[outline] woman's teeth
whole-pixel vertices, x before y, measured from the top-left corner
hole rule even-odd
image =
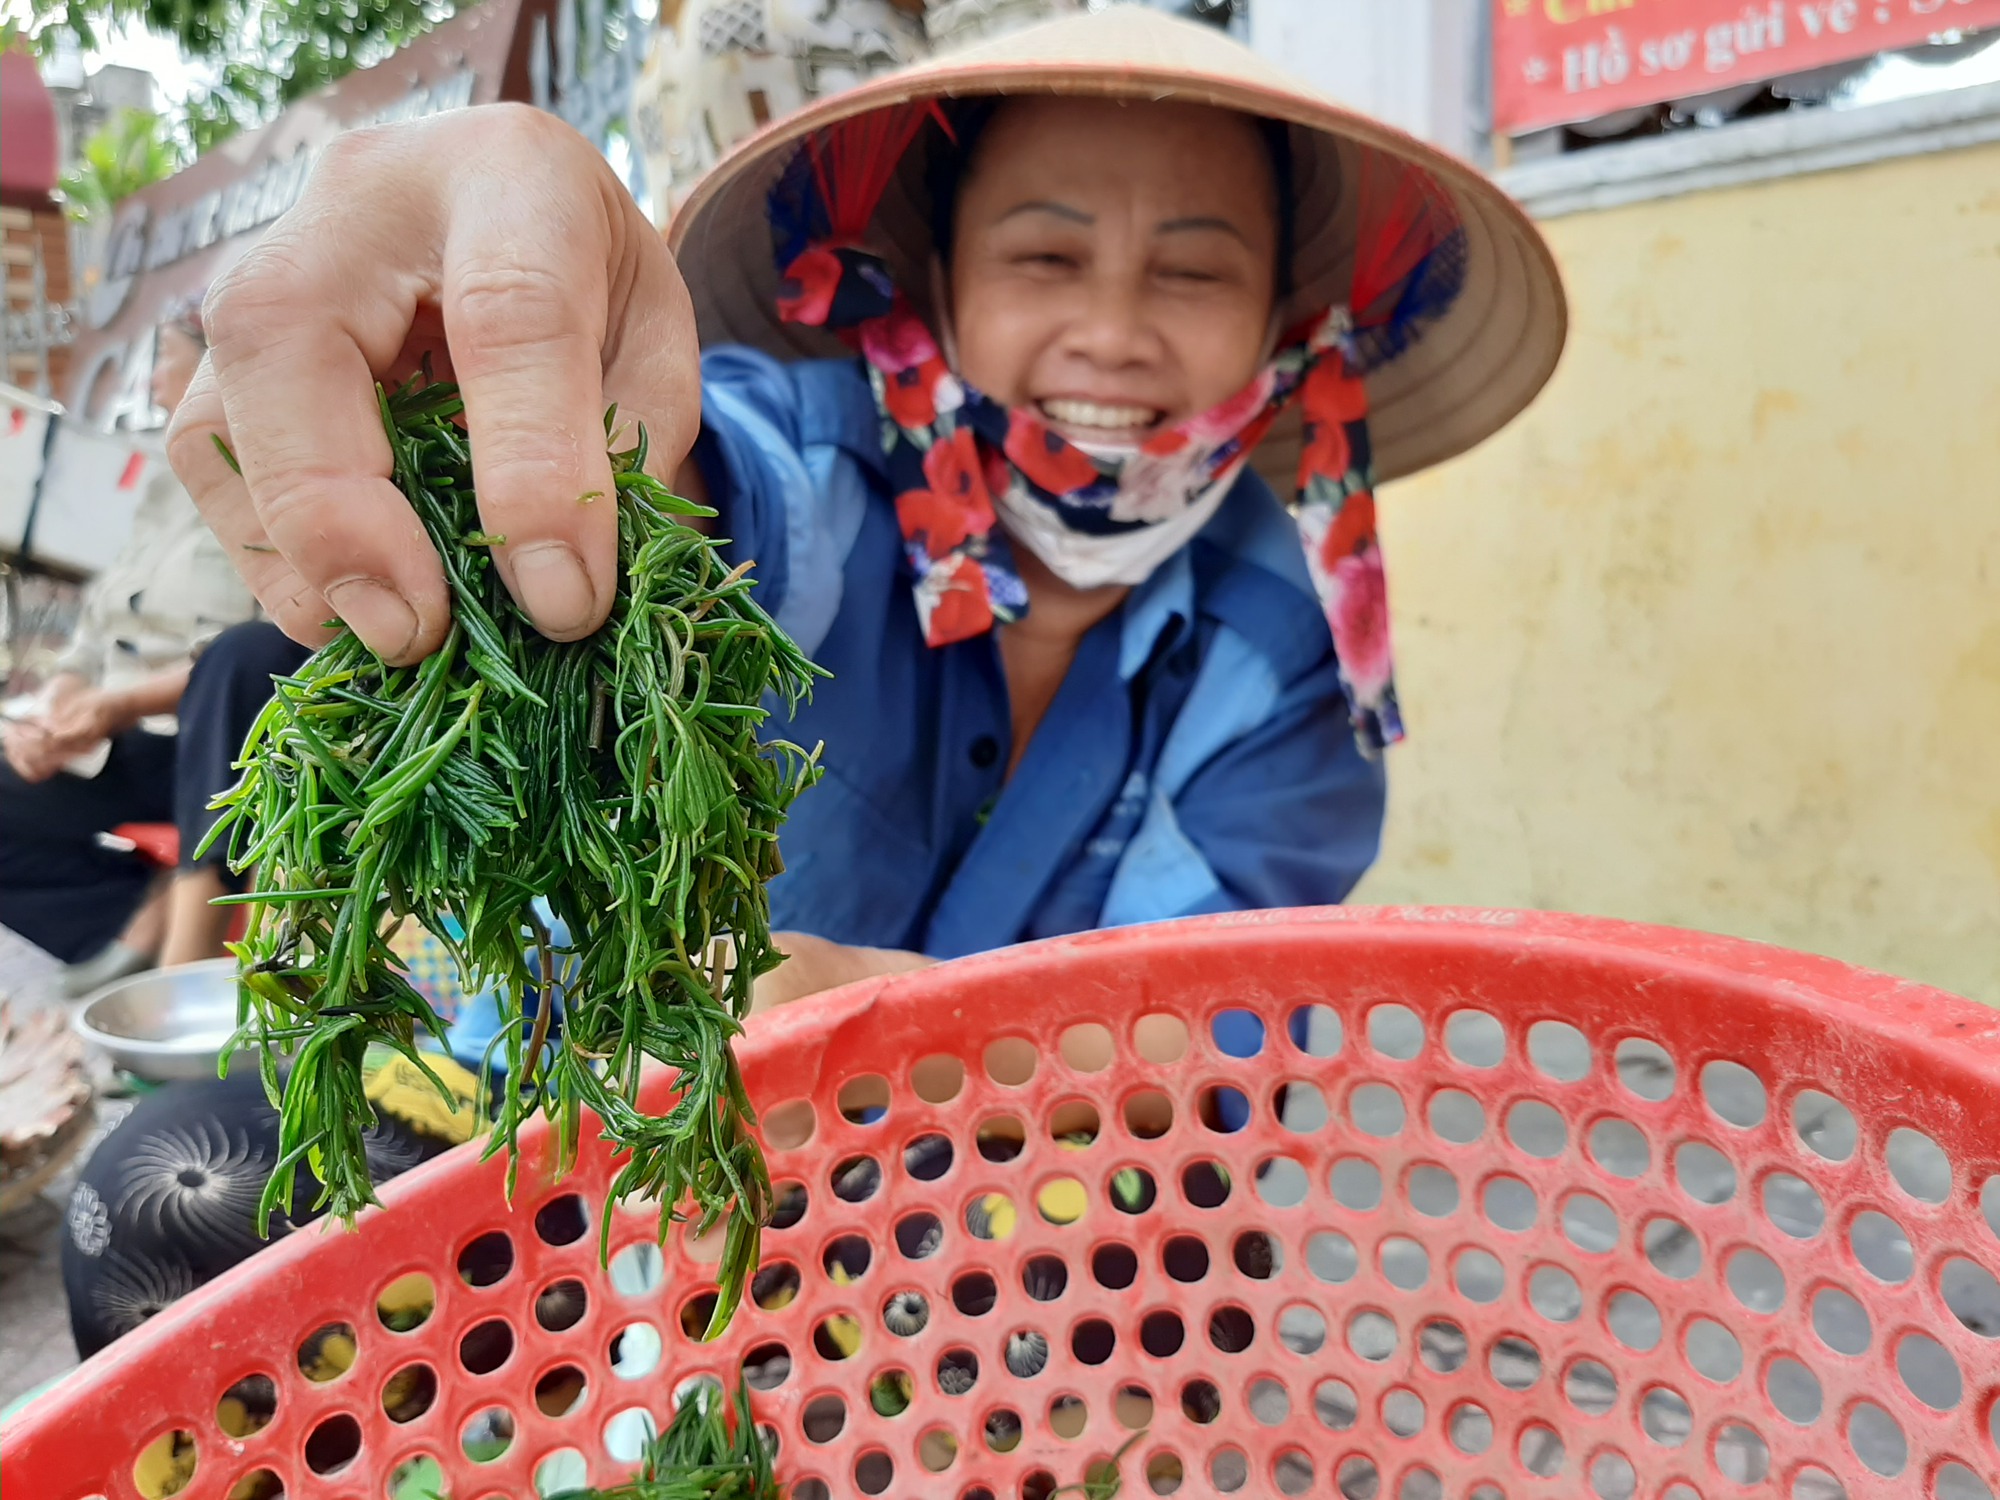
[[[1154,425],[1161,413],[1156,408],[1101,404],[1093,402],[1067,399],[1048,399],[1040,403],[1044,416],[1073,427],[1125,432]]]

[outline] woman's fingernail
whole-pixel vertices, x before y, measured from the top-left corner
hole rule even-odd
[[[390,662],[399,662],[410,648],[418,632],[418,618],[409,604],[389,586],[375,579],[353,579],[328,587],[324,596],[341,620],[381,657]]]
[[[543,633],[559,639],[582,635],[596,624],[596,597],[580,557],[571,546],[558,542],[540,542],[514,549],[509,558],[509,571],[517,599]]]

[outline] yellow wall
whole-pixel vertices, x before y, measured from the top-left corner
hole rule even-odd
[[[1386,490],[1382,515],[1409,741],[1391,753],[1391,809],[1383,859],[1354,899],[1516,905],[1593,913],[1729,932],[1832,955],[2000,1003],[2000,149],[1989,146],[1560,218],[1545,224],[1572,295],[1572,336],[1559,374],[1525,418],[1469,456]]]

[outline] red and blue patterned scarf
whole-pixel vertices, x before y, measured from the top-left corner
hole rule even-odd
[[[1301,408],[1304,441],[1292,510],[1333,641],[1357,739],[1370,755],[1404,734],[1393,680],[1386,584],[1376,526],[1364,372],[1395,356],[1454,299],[1463,280],[1465,238],[1442,191],[1412,168],[1363,170],[1362,235],[1351,299],[1286,331],[1268,362],[1242,390],[1215,408],[1155,433],[1133,454],[1091,455],[1051,430],[1032,409],[1007,407],[968,386],[950,369],[934,336],[878,258],[859,246],[895,162],[936,109],[913,106],[861,116],[809,138],[770,196],[782,282],[778,310],[786,321],[838,331],[862,353],[884,425],[884,446],[925,638],[934,648],[975,637],[1024,614],[1028,598],[999,520],[995,497],[1039,505],[1080,535],[1103,536],[1159,524],[1231,484],[1278,416],[1296,401]]]

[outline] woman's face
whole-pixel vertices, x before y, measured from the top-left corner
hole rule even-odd
[[[150,388],[153,403],[171,414],[183,399],[203,354],[203,346],[182,330],[171,325],[163,325],[158,332]]]
[[[1006,406],[1033,406],[1064,437],[1097,445],[1134,445],[1160,427],[1200,413],[1232,396],[1254,375],[1264,355],[1272,308],[1277,229],[1275,177],[1264,141],[1247,117],[1203,106],[1034,98],[1006,104],[987,127],[959,196],[949,287],[959,375]]]

